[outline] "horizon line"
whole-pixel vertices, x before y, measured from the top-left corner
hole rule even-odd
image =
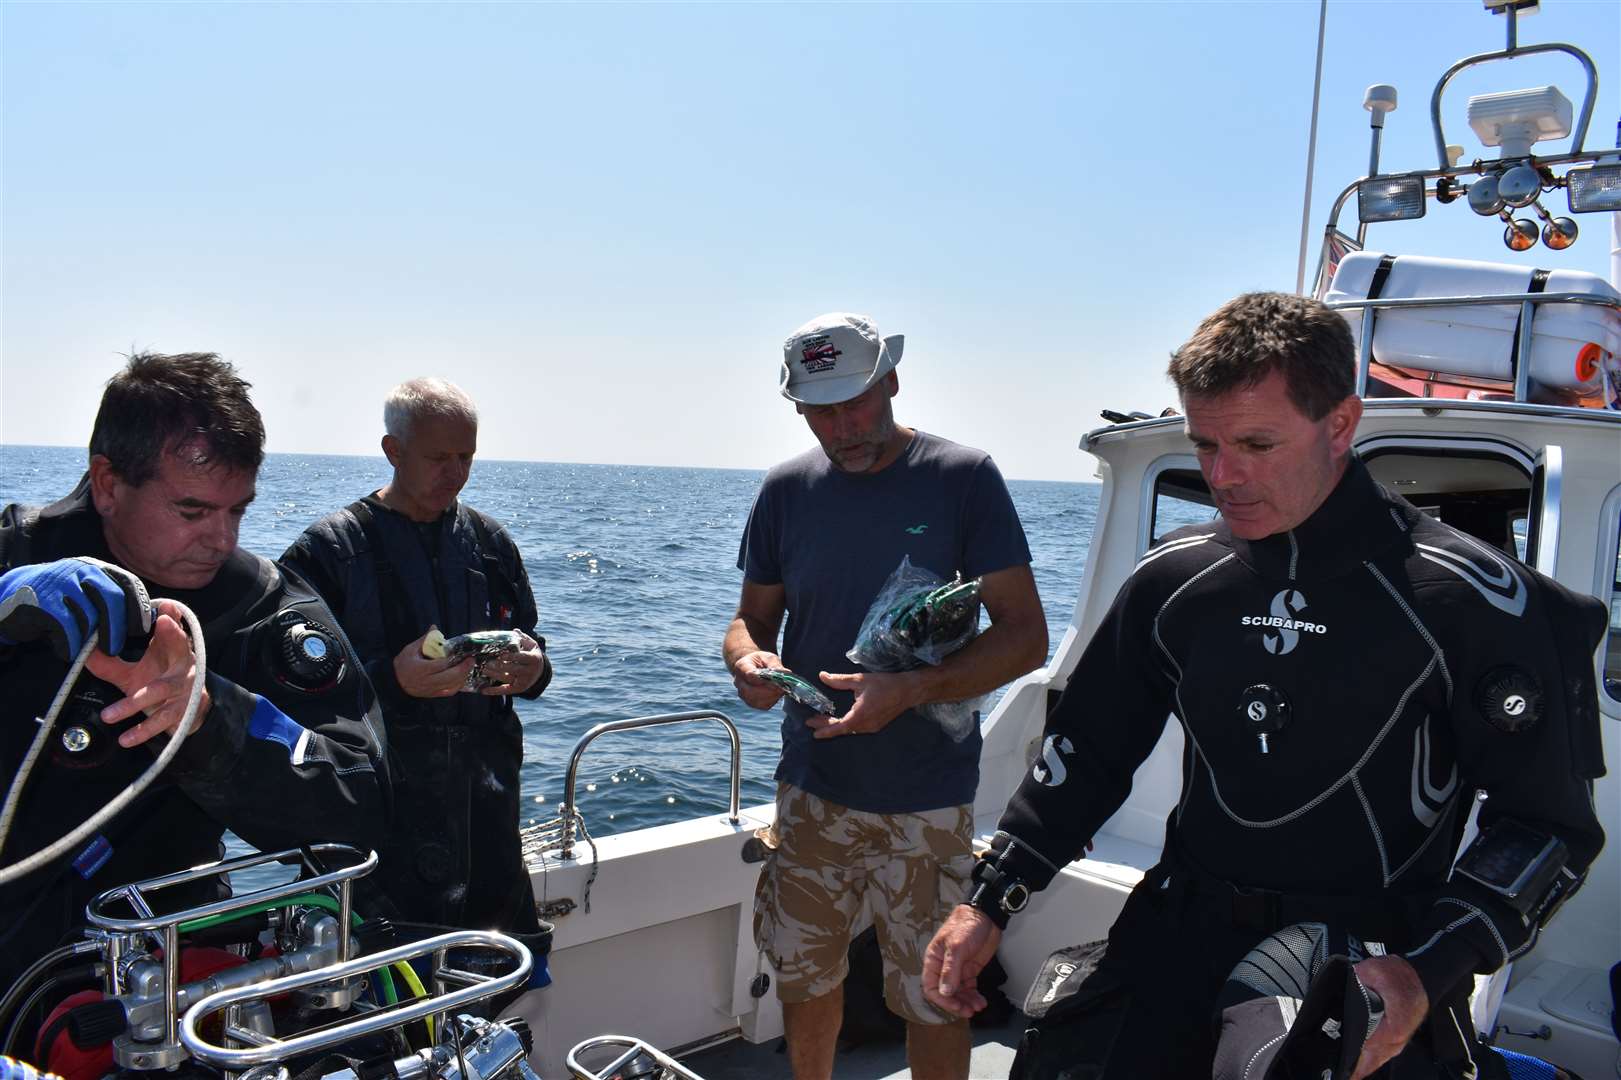
[[[687,469],[764,474],[770,467],[697,465],[680,465],[622,462],[598,462],[500,458],[477,456],[474,463],[501,464],[527,464],[598,467],[608,468]],[[386,460],[381,453],[353,453],[318,451],[267,450],[266,455],[288,456],[353,458],[380,461]],[[17,443],[0,440],[0,449],[8,448],[87,451],[86,447],[75,444]],[[1072,484],[1079,486],[1101,486],[1097,480],[1067,480],[1028,478],[1004,476],[1009,482],[1033,483]]]

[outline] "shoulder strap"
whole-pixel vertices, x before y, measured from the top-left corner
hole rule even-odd
[[[363,498],[350,504],[346,509],[355,519],[366,539],[371,554],[376,580],[380,618],[385,642],[391,652],[396,653],[419,635],[408,601],[408,592],[396,569],[388,558],[379,525],[372,507]]]
[[[495,542],[490,519],[473,507],[464,506],[467,518],[476,538],[490,594],[491,613],[503,627],[510,626],[510,620],[518,608],[518,588]]]

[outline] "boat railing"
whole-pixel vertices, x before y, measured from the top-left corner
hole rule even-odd
[[[1512,294],[1436,297],[1386,297],[1328,302],[1327,307],[1342,311],[1360,311],[1359,351],[1357,360],[1356,391],[1358,396],[1366,396],[1373,357],[1374,334],[1377,311],[1412,308],[1452,308],[1468,306],[1497,306],[1518,304],[1520,308],[1514,356],[1522,359],[1513,366],[1513,400],[1517,403],[1530,403],[1530,362],[1534,318],[1539,305],[1554,303],[1586,304],[1621,311],[1621,305],[1611,297],[1590,293],[1518,293]]]
[[[724,727],[730,741],[729,807],[728,820],[735,826],[740,820],[741,780],[741,739],[735,723],[723,713],[712,710],[659,714],[606,722],[596,725],[583,734],[574,745],[566,771],[563,800],[557,818],[524,829],[525,855],[555,851],[559,859],[573,859],[576,827],[581,823],[576,805],[576,789],[580,762],[588,746],[601,736],[613,732],[669,725],[715,721]]]
[[[586,1040],[577,1045],[567,1054],[565,1062],[574,1080],[607,1080],[632,1074],[620,1071],[633,1066],[655,1065],[661,1070],[657,1075],[675,1080],[704,1080],[699,1075],[689,1070],[674,1059],[642,1040],[624,1035],[605,1035]],[[583,1064],[580,1058],[602,1048],[624,1048],[624,1052],[605,1067],[596,1070]],[[637,1071],[636,1076],[646,1075]]]

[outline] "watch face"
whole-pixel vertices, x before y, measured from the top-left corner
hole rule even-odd
[[[1001,900],[1001,908],[1010,914],[1020,912],[1026,905],[1030,897],[1030,889],[1022,883],[1016,882],[1008,887]]]

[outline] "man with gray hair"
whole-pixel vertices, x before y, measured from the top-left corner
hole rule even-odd
[[[512,697],[538,698],[552,677],[542,638],[536,637],[537,609],[518,549],[501,524],[458,501],[477,449],[477,411],[467,394],[442,378],[415,378],[393,389],[385,401],[382,449],[394,471],[386,486],[310,526],[281,558],[320,590],[363,658],[381,703],[393,750],[403,767],[395,785],[395,822],[377,874],[399,921],[526,932],[538,929],[531,887],[520,854],[518,819],[522,734]],[[518,630],[523,649],[490,662],[479,672],[491,685],[469,691],[470,659],[458,661],[425,657],[422,645],[434,627],[446,637],[487,629]]]

